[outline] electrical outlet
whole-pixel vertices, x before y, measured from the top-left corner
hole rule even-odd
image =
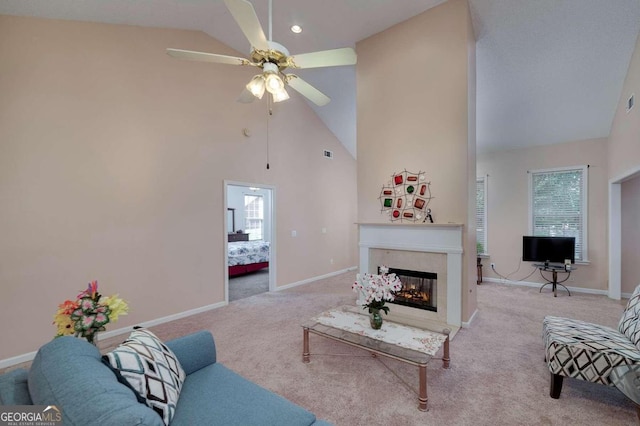
[[[496,268],[495,267],[495,263],[492,263],[490,264],[492,269]]]

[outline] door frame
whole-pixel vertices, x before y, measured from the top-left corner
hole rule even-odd
[[[622,184],[626,181],[640,176],[640,167],[637,167],[609,181],[609,234],[608,257],[609,262],[608,287],[608,297],[617,300],[621,299],[622,264],[621,260],[622,248],[622,231],[621,227],[622,221]]]
[[[276,289],[276,237],[276,220],[275,216],[276,210],[276,187],[272,185],[244,182],[229,180],[223,180],[223,187],[224,200],[223,207],[223,235],[227,235],[228,225],[227,213],[228,203],[228,186],[236,186],[249,188],[256,187],[270,191],[270,202],[264,208],[269,211],[271,232],[269,256],[269,287],[268,291],[271,292]],[[224,288],[225,294],[225,302],[229,304],[229,285],[228,262],[228,238],[224,238],[224,247],[223,251],[224,255],[224,277],[225,284]]]

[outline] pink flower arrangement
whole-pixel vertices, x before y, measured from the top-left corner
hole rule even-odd
[[[357,274],[356,280],[352,286],[354,292],[362,294],[363,298],[359,298],[358,303],[371,313],[375,310],[381,310],[388,314],[390,308],[384,305],[386,301],[393,301],[395,298],[395,293],[402,288],[402,284],[399,278],[393,273],[389,274],[389,268],[385,266],[380,266],[380,275],[366,273],[362,274]]]
[[[98,284],[96,280],[88,284],[87,289],[80,292],[76,297],[75,301],[67,300],[60,304],[54,318],[53,324],[57,326],[57,333],[56,337],[68,335],[72,335],[85,338],[91,343],[95,343],[95,339],[97,332],[105,330],[105,327],[108,323],[117,321],[119,315],[126,315],[128,311],[128,307],[127,303],[116,295],[103,298],[98,291]]]

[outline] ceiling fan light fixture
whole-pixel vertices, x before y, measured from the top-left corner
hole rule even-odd
[[[179,49],[168,48],[166,53],[175,58],[206,62],[234,65],[259,67],[262,73],[253,77],[243,91],[238,101],[245,103],[251,103],[255,98],[262,99],[265,91],[269,91],[276,103],[290,98],[284,87],[288,86],[319,106],[324,106],[331,100],[325,95],[304,80],[292,74],[283,74],[287,68],[315,68],[354,65],[357,61],[355,50],[351,48],[342,48],[311,52],[291,56],[286,47],[272,40],[272,0],[268,3],[269,19],[269,37],[267,38],[259,21],[255,10],[251,2],[247,0],[224,0],[226,7],[251,45],[250,60],[240,57]],[[291,29],[295,34],[302,31],[301,25],[292,25]]]
[[[273,102],[276,103],[283,101],[288,100],[290,97],[284,87],[282,89],[274,93],[272,93],[273,98]]]
[[[252,79],[246,86],[247,90],[249,90],[256,98],[260,99],[263,97],[265,90],[265,79],[263,75],[255,75]]]
[[[280,76],[274,73],[268,73],[266,76],[266,89],[274,95],[279,92],[284,90],[284,83],[280,77]]]

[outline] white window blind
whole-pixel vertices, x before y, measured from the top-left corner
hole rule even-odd
[[[264,212],[263,195],[244,195],[245,219],[245,232],[249,234],[249,240],[262,240],[264,235],[263,230]]]
[[[578,166],[580,167],[531,171],[529,175],[530,199],[530,231],[532,236],[558,236],[575,237],[575,261],[587,261],[587,166]]]
[[[477,244],[483,246],[479,247],[478,254],[488,253],[487,242],[487,203],[486,177],[478,177],[476,181],[476,236]]]

